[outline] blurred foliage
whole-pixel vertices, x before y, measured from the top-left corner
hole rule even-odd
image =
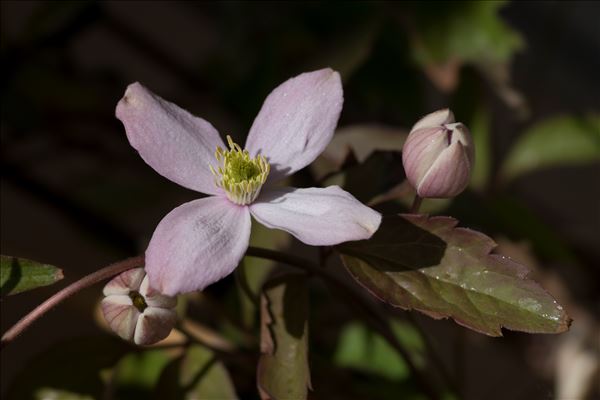
[[[414,25],[417,35],[414,56],[422,64],[435,63],[442,63],[456,58],[464,62],[487,64],[497,62],[508,62],[516,51],[524,46],[520,35],[503,22],[498,15],[499,8],[506,4],[506,1],[461,1],[459,2],[417,2]]]
[[[510,152],[504,161],[502,168],[502,178],[506,180],[513,179],[523,174],[531,172],[536,169],[560,166],[574,166],[600,162],[600,115],[593,115],[586,117],[555,117],[539,122],[524,132],[513,146]]]
[[[211,350],[202,346],[194,345],[187,349],[183,357],[173,361],[165,368],[159,380],[157,389],[154,393],[154,398],[159,399],[171,398],[176,399],[236,399],[237,395],[230,376],[216,356]]]
[[[145,351],[128,354],[117,363],[111,372],[109,380],[110,384],[114,389],[113,397],[126,399],[149,398],[155,390],[158,380],[163,370],[174,357],[176,355],[162,349],[156,350],[149,349]]]
[[[393,380],[401,380],[409,378],[410,372],[403,358],[378,334],[372,331],[362,324],[356,322],[352,322],[343,327],[336,350],[334,360],[338,366],[356,369],[364,372],[378,375]],[[393,321],[392,328],[400,341],[415,359],[419,360],[421,365],[423,364],[422,355],[424,348],[421,337],[412,325],[399,321]]]
[[[75,393],[62,390],[58,390],[50,388],[42,388],[35,393],[35,400],[94,400],[94,398],[90,396],[83,396]]]
[[[99,336],[74,339],[60,343],[33,359],[20,373],[14,380],[8,390],[7,399],[13,399],[17,400],[34,398],[40,388],[51,388],[76,393],[82,396],[100,397],[105,390],[100,371],[113,366],[124,355],[133,348],[122,341],[106,336]]]

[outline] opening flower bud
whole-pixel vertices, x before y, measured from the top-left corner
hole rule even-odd
[[[133,342],[138,345],[149,345],[157,342],[168,336],[176,322],[176,314],[174,309],[177,303],[177,298],[166,296],[156,291],[149,286],[148,278],[143,268],[135,268],[122,273],[111,280],[104,288],[103,292],[105,296],[101,303],[101,308],[105,319],[112,330],[123,339]]]
[[[469,183],[472,168],[474,161],[474,148],[471,136],[467,128],[461,123],[456,123],[452,112],[445,108],[425,116],[414,125],[403,147],[403,163],[407,179],[415,189],[418,195],[423,198],[443,198],[454,197],[463,191]]]

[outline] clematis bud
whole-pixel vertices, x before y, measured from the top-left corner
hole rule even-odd
[[[174,326],[176,321],[176,314],[174,308],[178,302],[176,298],[163,295],[150,287],[144,268],[135,268],[122,273],[111,280],[104,288],[103,292],[105,296],[101,303],[101,308],[105,319],[112,330],[123,339],[133,342],[138,345],[147,345],[155,343],[167,337]]]
[[[407,179],[416,190],[417,194],[423,198],[443,198],[454,197],[464,190],[469,182],[474,159],[474,149],[471,136],[467,128],[461,123],[455,123],[453,113],[448,109],[443,109],[429,114],[417,122],[413,127],[403,147],[403,163]]]

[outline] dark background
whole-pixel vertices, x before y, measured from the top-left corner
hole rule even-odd
[[[534,266],[539,280],[562,302],[575,320],[572,331],[589,338],[589,352],[598,359],[598,313],[600,281],[600,184],[598,163],[544,169],[526,175],[503,187],[492,177],[520,133],[537,122],[556,115],[582,115],[600,110],[600,7],[594,2],[513,2],[501,9],[501,18],[520,35],[526,45],[505,63],[460,62],[456,82],[448,87],[434,81],[423,64],[414,60],[415,33],[465,6],[461,3],[417,3],[225,2],[1,2],[1,143],[1,253],[26,257],[62,267],[68,283],[115,260],[141,253],[157,222],[175,206],[195,198],[195,194],[166,181],[145,164],[128,143],[121,124],[114,117],[114,108],[129,83],[139,80],[157,94],[212,122],[222,134],[245,135],[265,96],[279,83],[301,72],[330,66],[342,72],[346,100],[339,126],[372,123],[408,128],[423,114],[450,104],[459,120],[468,123],[475,104],[485,107],[490,116],[492,176],[483,196],[468,193],[443,212],[461,219],[465,225],[485,231]],[[507,332],[506,339],[491,339],[456,327],[452,322],[417,318],[431,334],[442,359],[453,370],[460,370],[465,399],[555,399],[556,353],[567,336],[536,336]],[[102,288],[93,288],[71,299],[2,353],[2,392],[33,356],[61,339],[99,331],[90,315]],[[533,244],[530,231],[515,229],[510,212],[483,218],[490,208],[474,209],[472,203],[489,201],[498,195],[515,202],[567,250],[562,258]],[[2,300],[2,332],[56,288],[47,288]],[[510,80],[494,79],[493,69],[499,65],[509,71]],[[327,380],[315,377],[315,399]]]

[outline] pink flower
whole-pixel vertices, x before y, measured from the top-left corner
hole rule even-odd
[[[157,226],[146,251],[146,269],[152,287],[167,295],[200,290],[231,273],[244,255],[249,243],[251,216],[266,227],[285,230],[308,245],[334,245],[346,241],[367,239],[377,230],[381,221],[380,214],[362,204],[350,194],[336,186],[303,189],[274,186],[276,182],[310,164],[325,148],[332,138],[343,105],[343,92],[339,74],[330,68],[302,74],[283,83],[268,96],[250,130],[244,151],[228,137],[229,151],[225,146],[216,129],[208,122],[155,95],[138,83],[131,84],[116,109],[116,115],[124,124],[129,141],[145,161],[161,175],[187,188],[210,195],[174,208]]]
[[[148,279],[143,268],[134,268],[120,274],[111,280],[103,289],[104,298],[101,303],[101,308],[105,319],[111,329],[123,339],[134,342],[138,345],[147,345],[155,343],[167,337],[176,323],[176,315],[175,308],[178,299],[163,295],[154,290],[149,286]]]
[[[419,196],[423,198],[447,198],[457,196],[466,188],[469,182],[474,161],[474,148],[471,136],[467,128],[461,123],[456,123],[452,112],[448,109],[443,109],[429,114],[419,120],[413,127],[403,147],[403,163],[407,179],[414,188]]]

